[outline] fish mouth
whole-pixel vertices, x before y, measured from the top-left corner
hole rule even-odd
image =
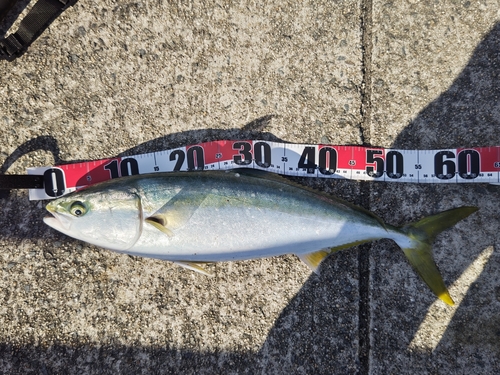
[[[43,218],[43,222],[50,227],[61,232],[66,232],[70,229],[71,223],[68,219],[61,215],[56,212],[49,210],[53,216],[47,216]]]

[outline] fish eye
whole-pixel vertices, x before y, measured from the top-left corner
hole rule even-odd
[[[73,216],[78,217],[82,216],[86,214],[87,210],[86,206],[81,202],[80,201],[76,201],[71,204],[69,211]]]

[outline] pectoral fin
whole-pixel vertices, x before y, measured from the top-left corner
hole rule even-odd
[[[198,263],[191,262],[185,261],[174,261],[173,263],[190,270],[198,272],[207,276],[213,276],[213,274],[209,272],[205,269]]]
[[[167,227],[168,221],[165,215],[157,214],[159,215],[154,215],[145,219],[145,222],[153,226],[164,233],[169,237],[173,237],[174,233]]]
[[[186,225],[191,217],[201,204],[206,197],[206,194],[200,193],[200,191],[193,187],[185,187],[152,215],[144,220],[170,237],[174,237],[174,231],[183,227]]]

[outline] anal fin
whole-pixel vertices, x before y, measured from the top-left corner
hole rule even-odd
[[[330,251],[326,250],[320,250],[315,252],[306,254],[297,255],[311,270],[318,274],[319,274],[318,268],[321,263],[330,253]]]
[[[370,241],[370,239],[366,240],[362,240],[349,243],[330,248],[323,249],[315,252],[304,254],[296,255],[314,272],[319,274],[319,269],[318,271],[319,266],[324,259],[329,255],[335,252],[339,251],[355,246],[365,243]]]
[[[193,271],[198,272],[207,276],[213,276],[213,274],[208,271],[201,266],[201,264],[193,262],[185,261],[174,261],[172,262],[180,266]]]

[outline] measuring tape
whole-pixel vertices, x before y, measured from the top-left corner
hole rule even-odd
[[[345,146],[306,144],[289,144],[259,140],[238,141],[234,140],[219,140],[151,153],[69,164],[52,167],[28,168],[28,175],[42,175],[44,188],[40,189],[29,189],[29,200],[39,200],[56,198],[92,184],[115,178],[140,174],[181,171],[224,170],[247,167],[290,176],[396,182],[423,183],[481,183],[500,184],[500,147],[463,148],[436,150],[402,150],[355,146]]]

